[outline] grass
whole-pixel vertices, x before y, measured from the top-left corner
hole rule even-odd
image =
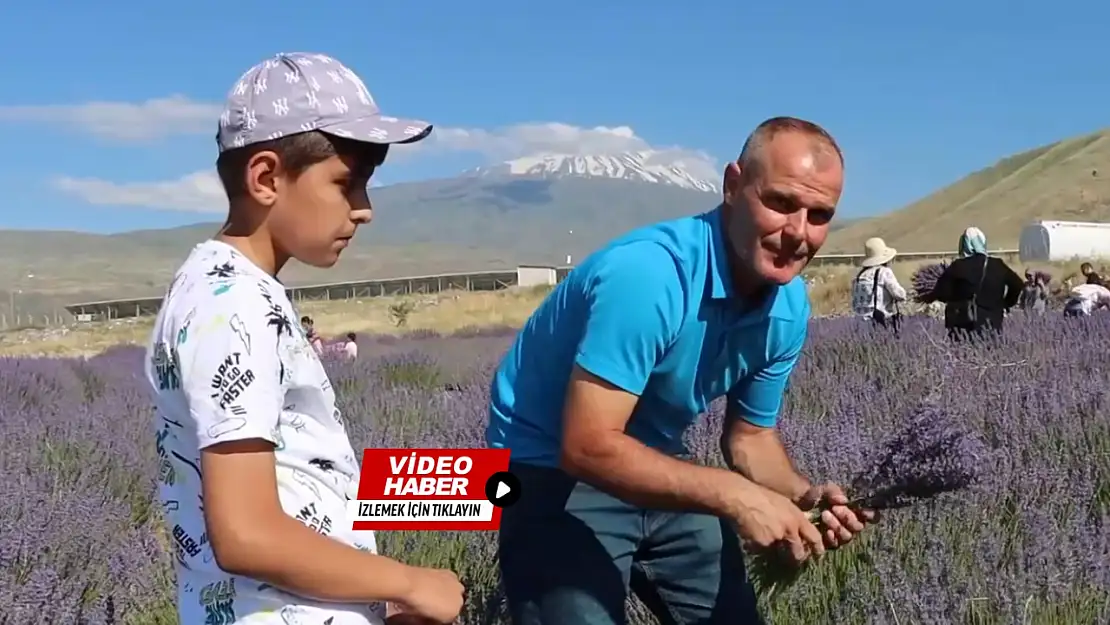
[[[465,292],[449,291],[436,294],[371,298],[360,300],[302,302],[297,305],[299,314],[312,316],[324,336],[340,336],[347,332],[386,334],[399,334],[422,330],[449,332],[469,327],[506,326],[519,327],[542,300],[549,288],[524,288],[490,292]],[[0,355],[27,356],[89,356],[119,344],[146,344],[152,328],[153,318],[135,318],[108,322],[79,324],[63,328],[26,329],[0,333]],[[404,326],[398,325],[392,313],[401,305],[411,310],[405,314]]]
[[[490,292],[449,291],[436,294],[382,297],[354,300],[302,302],[298,304],[298,314],[313,316],[317,327],[325,336],[338,337],[348,332],[398,335],[416,331],[452,332],[466,328],[499,326],[520,327],[548,293],[549,287],[532,287]],[[152,327],[152,318],[134,318],[107,322],[79,324],[60,328],[30,328],[0,333],[0,355],[21,356],[92,356],[112,346],[124,344],[145,345]],[[858,271],[858,266],[818,266],[805,273],[811,282],[810,297],[815,317],[845,314],[850,311],[850,282]],[[1020,273],[1026,268],[1046,270],[1053,276],[1052,286],[1059,287],[1064,278],[1078,276],[1079,263],[1034,264],[1012,267]],[[900,282],[908,289],[913,272],[924,265],[941,259],[897,262],[892,266]]]

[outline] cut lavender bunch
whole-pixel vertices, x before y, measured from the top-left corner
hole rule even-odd
[[[886,444],[871,466],[862,471],[849,486],[859,507],[882,510],[905,507],[920,500],[929,499],[941,493],[962,489],[970,485],[980,474],[986,454],[986,446],[979,436],[934,405],[926,405],[914,412],[904,429]]]
[[[923,303],[930,303],[932,301],[932,293],[935,287],[937,281],[949,265],[945,262],[941,262],[923,266],[913,273],[911,277],[911,284],[913,291],[913,298],[916,302]]]
[[[985,464],[987,447],[979,436],[934,405],[926,404],[915,411],[904,428],[876,453],[873,461],[852,480],[847,490],[852,508],[882,511],[901,508],[970,486],[980,475]],[[781,548],[749,549],[748,574],[760,596],[770,600],[794,583],[809,564],[798,566]],[[807,513],[812,523],[820,524],[820,515],[826,508],[816,508]]]

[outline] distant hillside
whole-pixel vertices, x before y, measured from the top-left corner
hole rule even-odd
[[[395,185],[374,190],[375,217],[332,271],[324,272],[301,266],[290,267],[282,276],[291,285],[511,267],[519,263],[563,264],[569,254],[575,262],[613,237],[637,226],[711,209],[719,200],[718,193],[698,190],[713,187],[676,166],[669,169],[643,158],[636,160],[626,156],[614,160],[551,158],[509,163],[447,179]],[[1110,133],[1102,131],[1008,157],[896,212],[865,220],[839,220],[822,253],[858,253],[865,238],[878,235],[905,252],[953,249],[957,236],[970,224],[986,231],[992,248],[1015,247],[1021,227],[1039,218],[1110,221]],[[0,231],[0,309],[14,289],[19,310],[45,311],[78,301],[161,295],[172,270],[196,243],[214,234],[217,222],[107,236],[73,232]]]
[[[969,226],[977,226],[986,233],[991,248],[1016,248],[1021,228],[1031,222],[1042,219],[1082,221],[1110,221],[1110,130],[1065,140],[1002,159],[997,164],[972,174],[902,209],[843,228],[830,236],[823,252],[858,253],[866,239],[872,236],[882,236],[888,244],[905,251],[940,251],[954,248],[960,234]]]
[[[719,195],[669,184],[586,176],[469,175],[458,178],[394,185],[373,190],[374,221],[362,229],[335,269],[325,272],[299,265],[289,267],[281,276],[290,285],[504,268],[521,263],[563,264],[569,254],[575,261],[616,235],[644,224],[709,210],[719,201]],[[0,296],[6,296],[9,284],[20,290],[18,307],[51,308],[78,301],[161,295],[173,269],[195,244],[215,234],[220,224],[214,222],[161,230],[149,230],[113,235],[44,231],[0,231]]]

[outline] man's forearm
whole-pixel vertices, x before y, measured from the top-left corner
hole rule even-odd
[[[717,468],[702,466],[663,454],[622,433],[612,433],[593,442],[589,448],[572,457],[564,453],[563,468],[570,474],[633,505],[645,508],[692,511],[722,516],[733,514],[739,493],[754,486],[743,476]]]
[[[792,463],[777,434],[772,430],[752,435],[738,435],[727,431],[722,438],[722,453],[728,467],[738,472],[754,482],[779,493],[793,500],[800,498],[811,486],[810,482],[798,472]]]

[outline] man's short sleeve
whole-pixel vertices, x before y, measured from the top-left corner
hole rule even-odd
[[[807,333],[808,313],[804,318],[783,324],[777,355],[768,362],[765,367],[737,383],[728,395],[729,408],[740,418],[756,426],[770,428],[776,425],[789,378],[801,353]]]
[[[643,241],[631,243],[606,251],[583,279],[586,303],[584,331],[576,352],[576,364],[590,373],[632,394],[641,395],[657,362],[661,359],[682,321],[685,305],[685,287],[675,260],[669,251],[658,243]]]
[[[236,440],[262,439],[278,445],[277,425],[284,404],[283,365],[279,356],[277,331],[267,324],[266,314],[269,308],[258,294],[251,292],[222,294],[200,306],[186,331],[184,343],[178,346],[181,371],[181,384],[191,416],[195,422],[199,448]]]

